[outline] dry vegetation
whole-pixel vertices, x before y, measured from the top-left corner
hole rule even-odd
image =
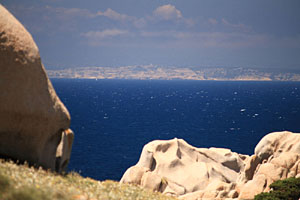
[[[108,180],[103,182],[97,181],[89,178],[85,178],[76,173],[70,173],[63,175],[56,174],[51,172],[40,169],[36,169],[27,165],[17,165],[12,162],[7,162],[0,159],[0,200],[41,200],[39,199],[48,200],[69,200],[73,199],[82,200],[88,200],[95,199],[106,200],[110,199],[115,200],[119,199],[130,200],[136,199],[171,200],[175,200],[175,198],[165,196],[159,193],[149,191],[141,188],[141,187],[125,184],[121,184],[117,182]]]

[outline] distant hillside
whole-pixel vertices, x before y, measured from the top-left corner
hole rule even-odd
[[[263,71],[255,69],[237,68],[211,68],[189,67],[180,68],[174,67],[165,67],[150,65],[145,65],[141,66],[133,66],[111,67],[90,67],[74,68],[55,70],[46,70],[50,78],[76,78],[99,79],[138,79],[142,80],[153,79],[170,80],[175,79],[198,80],[228,80],[233,81],[237,80],[241,81],[300,81],[300,73],[292,72],[294,73],[274,71],[274,72]]]

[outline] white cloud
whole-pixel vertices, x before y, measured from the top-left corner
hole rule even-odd
[[[124,14],[121,14],[115,11],[110,8],[109,7],[106,11],[102,12],[101,11],[97,12],[97,14],[95,15],[100,16],[104,16],[114,20],[121,21],[130,20],[134,20],[134,17],[129,16]]]
[[[236,29],[243,30],[241,31],[247,32],[251,31],[251,27],[244,24],[238,23],[240,24],[234,24],[227,21],[226,19],[222,18],[221,20],[223,24],[224,25],[228,27],[230,27]]]
[[[162,20],[169,21],[174,20],[177,22],[182,23],[189,27],[194,25],[195,24],[194,20],[185,18],[182,15],[181,11],[177,10],[175,6],[168,4],[169,5],[165,5],[158,7],[153,11],[152,16],[147,16],[140,18],[137,17],[119,13],[113,9],[109,8],[103,12],[102,11],[98,11],[95,15],[96,16],[102,16],[124,23],[129,23],[136,27],[140,29],[145,27],[149,22],[155,23]]]
[[[74,17],[84,17],[91,18],[95,16],[93,13],[86,9],[76,8],[70,8],[56,7],[46,6],[46,11],[47,11],[54,14],[54,16],[55,16],[62,19],[66,19]]]
[[[142,28],[146,26],[147,22],[144,18],[140,18],[140,19],[133,20],[135,21],[133,22],[135,26],[135,27],[140,28]]]
[[[173,31],[142,31],[141,33],[140,31],[140,36],[145,37],[153,37],[151,38],[158,37],[171,37],[169,38],[173,37]]]
[[[210,24],[214,25],[218,24],[218,21],[217,20],[213,18],[209,18],[208,21]]]
[[[157,17],[158,19],[169,20],[179,19],[182,18],[181,10],[180,12],[175,6],[168,4],[166,5],[164,5],[157,8],[153,11],[153,16]]]
[[[129,35],[129,32],[127,30],[113,29],[105,29],[107,30],[99,31],[91,31],[81,34],[84,36],[88,38],[101,39],[105,39],[105,38],[118,36],[125,35]]]
[[[133,24],[136,28],[141,28],[145,26],[146,26],[147,22],[144,18],[139,18],[132,16],[127,15],[125,14],[121,14],[114,10],[110,8],[103,12],[99,11],[98,11],[95,16],[104,16],[113,20],[114,20],[125,23],[125,22]]]
[[[87,39],[86,42],[89,46],[100,46],[116,44],[118,43],[119,39],[121,39],[121,37],[127,37],[132,35],[129,31],[125,30],[117,29],[106,29],[102,31],[89,31],[85,33],[80,34]]]
[[[184,23],[189,27],[191,27],[195,25],[197,23],[192,19],[184,19]]]

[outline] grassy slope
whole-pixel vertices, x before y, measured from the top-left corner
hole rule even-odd
[[[41,200],[39,199],[47,200],[67,200],[71,199],[86,200],[97,199],[106,200],[110,199],[114,200],[119,199],[129,200],[134,199],[174,200],[175,198],[165,196],[159,193],[152,192],[141,188],[141,187],[125,184],[121,184],[113,181],[107,181],[101,182],[88,178],[84,178],[78,174],[74,173],[70,173],[63,176],[44,170],[31,168],[26,165],[17,165],[11,162],[6,162],[0,159],[0,200]]]

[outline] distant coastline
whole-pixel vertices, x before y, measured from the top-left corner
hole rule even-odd
[[[51,78],[73,78],[96,79],[126,79],[149,80],[153,79],[162,80],[174,80],[178,79],[185,80],[204,80],[227,81],[300,81],[300,73],[280,72],[270,72],[262,71],[254,69],[240,68],[208,68],[186,67],[182,68],[174,67],[165,67],[150,65],[136,66],[108,67],[85,67],[73,68],[54,70],[47,70],[48,76]]]

